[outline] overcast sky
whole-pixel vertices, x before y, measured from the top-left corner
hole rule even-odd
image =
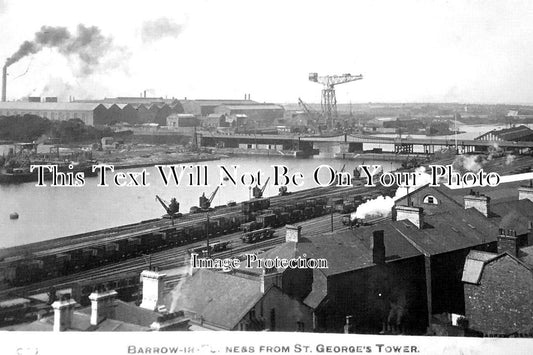
[[[321,75],[350,73],[364,75],[364,80],[337,86],[337,98],[340,103],[383,102],[466,102],[489,103],[533,103],[533,2],[529,1],[269,1],[157,1],[0,0],[0,62],[13,55],[24,40],[32,40],[42,26],[64,26],[74,34],[78,25],[97,26],[105,38],[112,37],[112,45],[100,55],[87,75],[77,56],[52,48],[47,48],[23,58],[9,67],[8,100],[31,94],[89,96],[137,96],[145,89],[150,95],[184,98],[241,98],[248,92],[256,101],[281,102],[296,102],[298,97],[308,102],[320,102],[320,85],[308,81],[308,72],[317,72]]]

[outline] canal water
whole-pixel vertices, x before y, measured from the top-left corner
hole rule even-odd
[[[249,176],[244,182],[237,180],[245,171],[255,174],[261,172],[261,186],[270,175],[271,179],[263,195],[270,196],[277,195],[279,186],[273,186],[274,174],[273,166],[282,165],[287,167],[289,176],[299,173],[303,174],[303,184],[297,186],[291,183],[288,187],[290,192],[314,187],[318,185],[313,179],[313,173],[320,165],[327,165],[338,171],[346,163],[346,171],[352,172],[356,165],[363,162],[332,159],[327,152],[323,153],[319,157],[304,159],[279,156],[245,156],[226,158],[215,161],[187,164],[189,165],[206,165],[208,170],[208,186],[190,186],[187,180],[190,169],[186,169],[182,182],[178,186],[173,182],[166,186],[156,167],[146,167],[146,182],[150,185],[139,187],[119,187],[108,181],[108,187],[98,186],[98,177],[87,177],[82,187],[51,187],[49,181],[46,187],[36,187],[34,183],[28,183],[9,185],[0,185],[0,248],[26,244],[126,224],[138,222],[159,217],[165,213],[163,207],[155,199],[156,194],[168,202],[173,196],[179,201],[181,212],[188,212],[190,207],[198,205],[199,197],[204,193],[208,196],[214,191],[221,179],[219,166],[224,166],[233,174],[233,165],[238,165],[235,186],[231,180],[223,181],[226,186],[221,187],[212,202],[213,206],[226,204],[229,200],[238,202],[248,199],[252,190],[247,186],[250,181]],[[468,132],[457,139],[473,138],[497,126],[462,126],[458,128]],[[399,163],[367,161],[364,163],[382,165],[384,171],[390,171],[399,167]],[[320,180],[325,183],[329,177],[327,169],[321,169]],[[20,217],[15,220],[10,220],[9,215],[16,211]],[[144,168],[134,168],[120,171],[142,172]],[[108,179],[112,179],[112,173],[107,173]]]
[[[213,199],[212,206],[222,205],[232,200],[238,202],[248,199],[251,193],[249,172],[255,176],[260,172],[261,186],[271,176],[263,196],[277,196],[279,186],[273,186],[274,178],[274,166],[286,166],[289,177],[300,172],[303,176],[302,182],[298,187],[291,182],[288,186],[289,192],[319,186],[313,179],[313,173],[320,165],[326,165],[340,171],[346,162],[346,171],[352,171],[358,163],[326,158],[299,159],[291,157],[241,156],[212,161],[188,164],[181,182],[177,186],[173,180],[167,187],[157,168],[151,167],[120,170],[120,172],[129,172],[140,173],[145,169],[148,174],[146,178],[147,186],[118,187],[112,182],[113,172],[106,173],[108,187],[100,186],[98,177],[85,177],[85,184],[80,187],[52,187],[48,181],[45,187],[37,187],[35,182],[9,185],[0,185],[0,247],[7,247],[56,238],[160,217],[166,212],[155,198],[156,194],[168,202],[174,196],[180,204],[180,212],[188,212],[190,207],[198,205],[200,196],[204,193],[209,197],[221,180],[224,184]],[[203,186],[204,180],[200,181],[201,186],[190,185],[188,179],[190,172],[196,185],[197,176],[195,170],[188,167],[206,166],[208,174],[208,186]],[[398,168],[398,163],[368,161],[367,164],[375,163],[383,166],[385,172]],[[225,166],[236,180],[235,186],[230,179],[221,178],[221,166]],[[320,182],[325,183],[330,179],[328,169],[321,168],[319,175]],[[10,220],[9,214],[16,211],[20,217],[16,220]],[[242,175],[246,177],[244,181],[238,180]],[[235,175],[233,165],[238,166]],[[175,172],[182,172],[180,166]],[[280,175],[280,184],[283,182]]]

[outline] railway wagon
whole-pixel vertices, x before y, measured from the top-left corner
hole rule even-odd
[[[14,279],[9,281],[13,286],[17,286],[41,280],[44,276],[43,269],[43,262],[40,260],[25,260],[25,261],[17,265],[15,271],[13,275]]]
[[[284,206],[285,212],[292,213],[292,211],[296,209],[296,206],[293,204],[288,204]]]
[[[221,241],[217,242],[211,243],[210,242],[209,247],[206,245],[204,245],[193,248],[188,249],[189,254],[197,254],[201,257],[208,257],[210,253],[211,254],[224,251],[228,249],[231,243],[230,241]]]
[[[122,300],[127,302],[134,301],[139,293],[140,283],[139,272],[128,272],[124,274],[108,276],[102,279],[94,280],[86,280],[75,282],[77,283],[71,287],[79,289],[79,296],[75,297],[75,299],[80,305],[85,306],[90,305],[89,295],[96,290],[101,289],[113,289],[118,293],[117,297]]]
[[[172,247],[178,245],[179,245],[179,237],[183,230],[174,227],[168,228],[159,231],[155,233],[160,234],[161,238],[162,248]]]
[[[307,199],[305,202],[306,207],[314,207],[318,204],[317,203],[316,199]]]
[[[141,249],[143,253],[145,253],[159,250],[162,243],[162,235],[158,233],[148,233],[140,236],[141,244]]]
[[[57,255],[56,253],[56,258],[55,262],[58,276],[59,275],[64,275],[70,273],[69,268],[71,264],[71,259],[72,257],[70,253],[58,253]]]
[[[141,246],[141,241],[140,237],[128,237],[127,240],[126,253],[127,257],[137,256],[137,255],[141,254],[142,251]]]
[[[256,222],[259,224],[260,228],[275,227],[277,227],[279,224],[278,218],[275,214],[271,213],[269,214],[263,214],[259,216],[256,217]]]
[[[254,199],[247,201],[242,202],[242,210],[243,214],[247,214],[261,210],[267,209],[270,205],[270,199],[268,198],[256,198],[258,199]]]
[[[304,217],[303,212],[303,211],[299,209],[294,209],[296,210],[293,210],[290,216],[290,219],[291,223],[302,221]]]
[[[120,259],[119,249],[120,247],[118,243],[114,242],[110,242],[103,245],[103,256],[104,262],[112,262],[116,261]]]
[[[315,208],[313,207],[311,207],[307,206],[309,207],[305,207],[303,211],[304,217],[305,219],[309,219],[315,217]]]
[[[351,201],[346,201],[341,205],[337,205],[339,214],[340,213],[350,213],[355,211],[356,209],[356,205]]]
[[[256,221],[253,221],[249,222],[241,224],[240,229],[243,232],[249,232],[255,230],[260,229],[260,224]]]
[[[267,227],[269,228],[265,228],[245,233],[241,236],[241,240],[245,243],[254,243],[271,238],[274,236],[274,230],[275,229]]]

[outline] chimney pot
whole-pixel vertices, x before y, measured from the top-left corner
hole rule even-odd
[[[394,207],[393,214],[395,216],[395,220],[398,221],[404,220],[408,220],[414,224],[418,229],[423,229],[424,223],[424,217],[423,208],[419,207],[398,205]]]
[[[486,217],[490,217],[490,197],[477,193],[474,195],[471,194],[464,196],[464,205],[465,209],[474,208],[484,215]]]
[[[140,307],[149,310],[155,311],[163,304],[164,279],[166,275],[157,271],[149,270],[144,270],[141,274],[143,285],[143,298]]]
[[[519,248],[518,243],[518,239],[516,235],[516,231],[511,229],[499,228],[499,234],[497,240],[497,247],[498,253],[508,252],[510,254],[516,257],[518,254]],[[529,238],[529,233],[528,236]]]
[[[117,294],[117,292],[113,290],[109,291],[104,291],[106,292],[98,291],[94,292],[89,295],[89,299],[91,300],[91,316],[90,325],[98,325],[102,321],[108,318],[114,318],[115,314],[115,309],[116,305],[115,301]]]
[[[71,326],[73,310],[76,303],[75,301],[69,298],[64,300],[62,296],[62,300],[56,301],[51,305],[54,311],[54,318],[53,331],[64,331],[70,328]]]
[[[261,275],[260,276],[260,293],[264,293],[273,286],[276,286],[281,287],[281,274],[277,272],[278,271],[274,268],[272,269],[263,269],[263,271]]]
[[[530,182],[528,186],[520,186],[518,189],[518,198],[519,200],[528,199],[531,201],[533,201],[533,187],[531,184],[531,179]]]
[[[302,227],[301,226],[289,225],[289,224],[285,226],[286,228],[286,242],[293,242],[298,243],[301,237],[301,231]]]

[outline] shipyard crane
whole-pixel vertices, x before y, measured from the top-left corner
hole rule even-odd
[[[268,185],[270,178],[269,176],[262,188],[260,188],[257,186],[254,187],[252,192],[254,198],[262,198],[262,197],[267,185]]]
[[[213,200],[216,195],[216,194],[220,188],[220,186],[217,186],[217,187],[209,197],[209,198],[206,197],[204,192],[201,197],[200,195],[199,202],[199,206],[202,211],[206,211],[209,210],[210,207]]]
[[[349,74],[320,76],[320,78],[317,73],[309,73],[309,79],[310,81],[323,84],[321,103],[323,113],[328,129],[332,129],[333,127],[334,121],[337,117],[335,86],[341,84],[363,79],[363,75],[353,75]]]
[[[163,207],[166,211],[168,213],[162,217],[165,218],[169,218],[172,220],[172,224],[174,224],[174,218],[182,216],[180,212],[179,214],[179,209],[180,205],[177,201],[176,198],[172,198],[170,202],[171,203],[167,203],[157,195],[156,194],[156,199]]]
[[[320,119],[320,113],[310,107],[305,103],[303,101],[301,98],[298,98],[298,102],[301,107],[303,108],[312,124],[316,127],[317,132],[321,134]]]

